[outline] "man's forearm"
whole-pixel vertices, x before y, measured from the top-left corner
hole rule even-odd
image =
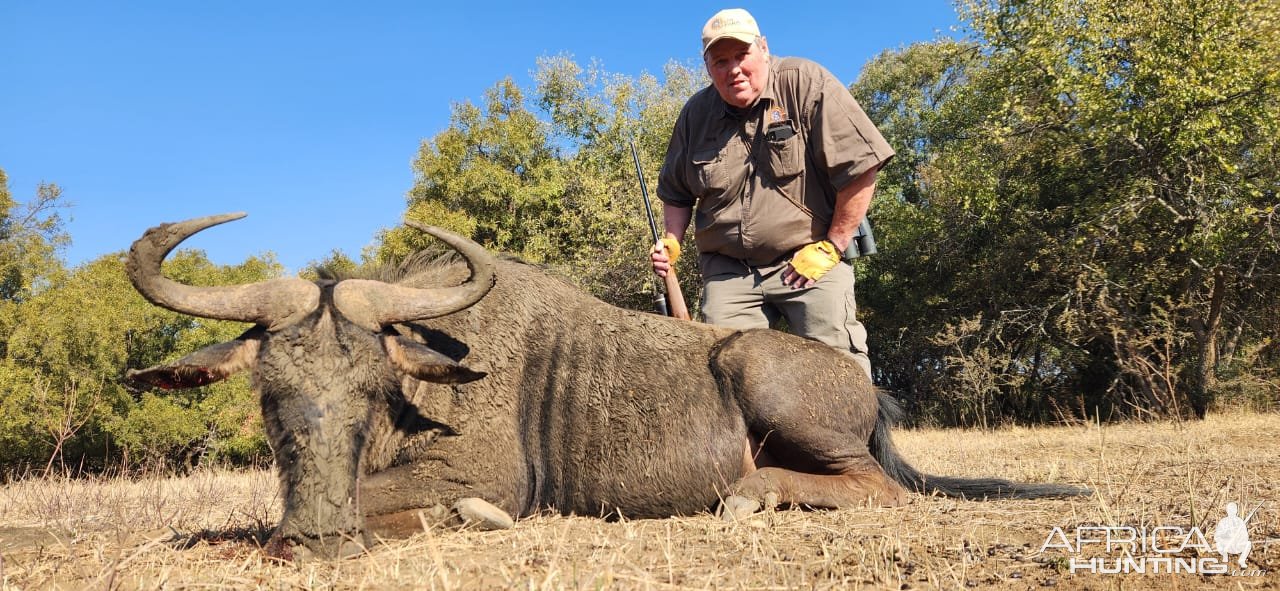
[[[687,228],[692,217],[692,208],[676,206],[670,204],[664,203],[663,210],[664,228],[666,233],[673,235],[677,241],[682,241]]]
[[[866,216],[875,188],[876,168],[862,174],[837,193],[835,209],[828,232],[828,240],[835,244],[842,251],[847,251],[859,225]]]

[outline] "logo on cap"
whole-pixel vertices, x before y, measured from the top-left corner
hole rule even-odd
[[[749,44],[761,35],[755,20],[745,9],[725,9],[715,14],[712,18],[708,20],[702,31],[702,45],[704,54],[716,42],[725,38],[733,38]]]

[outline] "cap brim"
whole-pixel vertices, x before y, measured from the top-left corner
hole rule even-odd
[[[725,39],[734,39],[748,44],[754,42],[757,37],[758,36],[750,33],[726,33],[713,38],[708,42],[704,44],[703,55],[716,43]]]

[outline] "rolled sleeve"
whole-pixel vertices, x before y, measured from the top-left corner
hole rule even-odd
[[[696,201],[688,183],[689,165],[686,141],[686,108],[677,119],[672,132],[663,164],[659,173],[657,188],[657,194],[660,200],[672,206],[692,208]]]
[[[895,152],[847,89],[827,71],[823,70],[812,113],[812,132],[815,137],[811,138],[816,164],[825,168],[834,188],[838,191],[866,172],[878,168],[890,160]]]

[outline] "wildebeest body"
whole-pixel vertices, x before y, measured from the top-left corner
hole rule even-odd
[[[488,374],[484,380],[452,386],[421,382],[405,384],[411,404],[400,412],[419,413],[442,426],[410,434],[385,424],[373,429],[367,467],[375,476],[367,480],[362,499],[371,513],[379,513],[449,503],[461,496],[480,496],[517,516],[544,509],[593,515],[617,512],[630,517],[652,517],[695,512],[711,506],[743,474],[746,427],[738,399],[719,388],[709,369],[709,354],[727,333],[716,329],[687,331],[687,323],[616,308],[583,295],[579,290],[528,265],[500,260],[494,289],[476,305],[451,315],[402,328],[430,347]],[[435,275],[450,283],[465,278],[466,266],[460,263]],[[386,445],[375,443],[386,432]]]
[[[391,282],[359,279],[283,279],[237,287],[192,288],[162,277],[159,264],[171,249],[194,232],[240,216],[233,214],[158,226],[134,243],[127,269],[143,296],[172,310],[210,318],[248,320],[256,325],[235,341],[208,347],[174,363],[130,372],[130,378],[166,388],[199,386],[251,368],[284,494],[284,515],[272,539],[275,551],[297,543],[326,555],[347,555],[372,533],[395,536],[419,532],[429,511],[475,497],[518,517],[546,510],[562,513],[656,517],[695,513],[724,500],[734,514],[779,502],[831,508],[870,503],[893,505],[904,501],[906,489],[970,496],[1037,497],[1083,493],[1072,487],[926,476],[914,470],[894,451],[888,430],[897,406],[874,388],[852,357],[822,344],[771,330],[741,332],[615,308],[531,265],[495,258],[467,239],[424,227],[459,251],[466,259],[415,266]]]

